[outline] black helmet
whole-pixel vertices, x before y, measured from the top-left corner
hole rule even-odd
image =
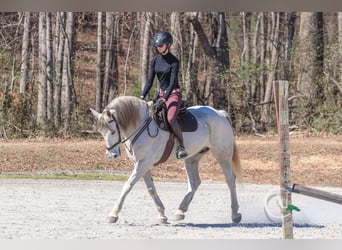
[[[173,41],[173,37],[172,36],[169,32],[165,31],[160,31],[155,34],[152,44],[154,47],[166,44],[170,44],[171,45]]]

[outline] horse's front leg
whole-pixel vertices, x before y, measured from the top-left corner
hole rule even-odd
[[[165,208],[157,193],[152,177],[150,172],[149,169],[143,177],[147,188],[149,193],[154,201],[155,204],[157,209],[158,215],[157,221],[161,224],[166,224],[167,222],[167,218],[165,215]]]
[[[140,163],[136,163],[134,169],[129,178],[124,185],[122,189],[121,193],[117,202],[111,211],[108,215],[109,220],[111,223],[115,223],[118,219],[118,215],[122,208],[125,199],[128,194],[133,187],[142,176],[147,172],[148,168],[144,167],[144,165]]]

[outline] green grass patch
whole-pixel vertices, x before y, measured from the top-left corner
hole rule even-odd
[[[57,174],[37,175],[29,175],[21,174],[15,175],[17,174],[9,175],[0,175],[0,179],[49,179],[78,180],[98,180],[119,181],[126,181],[128,178],[128,176],[122,175],[115,175],[90,173],[86,173],[70,174],[63,173],[61,174]]]

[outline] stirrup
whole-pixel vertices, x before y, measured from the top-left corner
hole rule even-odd
[[[179,146],[176,151],[176,157],[179,159],[181,159],[187,156],[188,155],[184,148],[180,146]]]

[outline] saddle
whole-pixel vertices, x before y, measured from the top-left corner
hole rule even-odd
[[[182,130],[182,132],[193,132],[197,130],[198,126],[197,120],[191,112],[187,110],[186,106],[184,101],[182,101],[180,109],[178,114],[176,118],[181,126]],[[157,125],[160,129],[165,131],[172,132],[170,125],[167,119],[167,108],[163,107],[161,111],[156,113],[154,117],[154,119]]]
[[[155,121],[158,127],[162,130],[170,132],[168,141],[167,142],[165,146],[164,152],[160,160],[156,163],[153,165],[155,166],[166,161],[169,157],[174,146],[174,142],[175,136],[167,119],[167,108],[163,107],[161,111],[155,113],[154,118],[153,118]],[[176,118],[181,126],[182,130],[182,132],[193,132],[197,130],[198,126],[197,120],[191,112],[186,109],[184,101],[182,101],[180,110]]]

